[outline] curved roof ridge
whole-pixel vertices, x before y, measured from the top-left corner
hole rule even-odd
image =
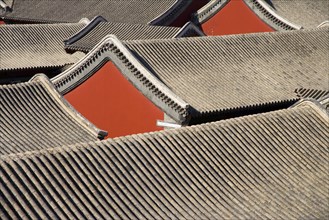
[[[226,5],[230,0],[210,0],[207,4],[196,12],[193,16],[194,21],[201,24],[205,22],[211,18],[212,17]]]
[[[52,81],[57,89],[63,94],[64,94],[76,87],[88,78],[107,61],[111,60],[121,71],[130,82],[156,105],[166,113],[176,120],[183,123],[187,120],[189,114],[188,110],[190,106],[175,94],[163,83],[157,78],[144,66],[140,62],[122,42],[113,35],[108,35],[101,40],[88,54],[74,65],[65,71],[53,78]]]
[[[152,20],[153,21],[148,22],[148,24],[155,25],[167,25],[171,24],[179,15],[178,12],[180,12],[180,13],[188,7],[192,2],[191,0],[176,0],[168,10],[164,12]],[[177,16],[174,16],[175,15]]]
[[[87,34],[93,29],[100,23],[103,22],[107,22],[107,20],[101,16],[96,16],[90,21],[81,29],[73,35],[68,39],[65,39],[64,42],[65,45],[71,44],[79,40]],[[80,20],[80,22],[84,22],[85,20],[89,20],[86,18],[84,18]]]
[[[75,119],[83,126],[91,132],[97,135],[99,139],[103,139],[107,136],[107,132],[102,130],[98,128],[76,110],[74,108],[56,89],[54,85],[45,74],[36,74],[36,75],[32,77],[29,81],[30,82],[41,82],[46,86],[48,90],[63,109],[64,109]]]
[[[263,0],[244,0],[244,1],[250,8],[256,14],[269,25],[276,30],[297,30],[302,29],[302,26],[293,23],[281,16],[274,10]]]
[[[0,154],[5,155],[15,153],[37,150],[49,147],[65,145],[89,141],[94,141],[98,139],[103,139],[108,133],[99,129],[84,118],[58,93],[54,86],[44,74],[38,74],[28,82],[5,85],[0,85],[0,138]]]

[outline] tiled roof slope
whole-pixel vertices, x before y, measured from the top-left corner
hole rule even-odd
[[[5,155],[13,153],[17,153],[42,149],[46,147],[50,147],[72,144],[82,142],[98,140],[96,137],[103,138],[106,134],[98,129],[85,119],[77,112],[60,96],[51,83],[45,75],[38,75],[29,82],[24,83],[0,86],[0,155]]]
[[[329,0],[244,0],[261,18],[273,28],[277,30],[288,30],[304,28],[315,28],[323,22],[329,19]]]
[[[130,136],[99,142],[69,146],[2,157],[0,161],[2,179],[0,184],[2,190],[1,211],[0,218],[65,219],[264,219],[326,219],[329,213],[328,198],[329,182],[328,167],[329,155],[327,149],[329,119],[327,114],[311,103],[303,103],[295,108],[185,128],[153,133]]]
[[[82,18],[92,18],[99,15],[102,16],[109,21],[124,23],[135,23],[144,24],[151,23],[164,25],[169,22],[180,14],[182,9],[186,8],[192,1],[192,0],[140,0],[69,0],[71,1],[55,0],[50,1],[48,0],[15,0],[12,7],[12,11],[5,14],[4,19],[8,21],[29,22],[44,22],[48,23],[55,22],[77,22]]]
[[[140,61],[147,64],[148,69],[178,96],[184,100],[200,114],[261,105],[267,103],[281,102],[296,98],[295,89],[302,87],[328,91],[328,79],[329,35],[328,28],[322,28],[317,30],[283,32],[228,36],[178,39],[150,40],[129,42],[125,44],[133,53],[138,55]]]
[[[301,97],[297,95],[296,90],[303,88],[328,91],[328,64],[327,59],[329,55],[328,44],[328,27],[314,30],[303,30],[286,32],[264,33],[215,37],[204,37],[131,41],[123,43],[113,36],[109,36],[105,38],[79,62],[52,79],[57,89],[64,94],[73,89],[94,73],[104,61],[111,60],[115,64],[130,82],[156,105],[177,122],[181,124],[197,123],[277,109],[288,106]]]
[[[0,78],[11,77],[6,75],[6,72],[13,71],[25,71],[31,69],[39,70],[50,69],[58,69],[74,63],[80,59],[83,55],[83,53],[68,54],[65,50],[63,40],[71,36],[86,25],[79,23],[74,24],[43,24],[21,25],[4,25],[0,26],[0,43],[1,47],[0,60]]]
[[[306,98],[310,98],[318,100],[325,96],[329,95],[329,89],[327,90],[318,90],[312,89],[298,88],[300,89],[296,89],[295,91],[298,97]],[[329,85],[327,86],[329,87]]]
[[[76,34],[70,37],[66,42],[66,49],[70,51],[74,51],[79,50],[79,51],[88,52],[100,42],[106,35],[110,34],[114,34],[121,40],[151,39],[169,38],[189,36],[200,36],[204,35],[198,27],[191,23],[186,24],[185,26],[181,28],[173,27],[155,26],[140,24],[112,23],[114,22],[100,22],[96,21],[97,18],[90,22],[86,27]]]

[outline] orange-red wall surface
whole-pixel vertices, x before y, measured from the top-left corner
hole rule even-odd
[[[270,32],[274,30],[265,23],[245,4],[243,0],[230,0],[219,12],[207,21],[200,26],[206,35],[221,35],[236,34],[245,33],[266,32]]]
[[[163,129],[156,126],[156,120],[164,120],[164,113],[151,102],[126,79],[112,62],[107,62],[101,69],[75,89],[71,91],[64,96],[80,113],[99,128],[108,131],[108,137],[116,137],[126,135],[159,130]]]

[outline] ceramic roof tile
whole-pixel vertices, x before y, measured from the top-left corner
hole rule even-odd
[[[151,40],[129,42],[125,44],[134,54],[138,54],[139,59],[147,65],[152,73],[175,93],[200,113],[204,113],[228,109],[233,109],[267,103],[293,99],[296,97],[294,90],[300,87],[310,88],[328,91],[328,67],[327,57],[329,56],[328,29],[317,29],[319,30],[283,32],[279,33],[268,33],[215,37],[211,37],[164,40]]]
[[[35,71],[47,69],[53,70],[55,69],[59,69],[72,64],[79,60],[83,55],[83,53],[68,54],[65,50],[63,40],[77,32],[86,25],[79,23],[74,24],[43,24],[21,25],[6,25],[0,26],[0,43],[1,47],[0,60],[0,78],[10,77],[7,72],[13,72],[26,71],[30,69],[35,69]]]
[[[329,20],[329,1],[325,0],[284,0],[244,0],[264,21],[277,30],[287,30],[303,28],[315,28],[323,22]]]
[[[250,116],[173,130],[123,137],[95,143],[81,144],[1,157],[0,162],[2,178],[0,183],[2,194],[0,217],[4,219],[9,218],[58,219],[233,219],[325,219],[329,212],[328,200],[329,196],[328,155],[327,148],[329,120],[328,115],[312,103],[302,103],[291,109]]]
[[[87,52],[91,50],[99,42],[105,37],[109,34],[113,34],[117,36],[120,40],[127,40],[148,39],[171,38],[178,36],[185,36],[185,32],[189,36],[188,34],[199,36],[204,34],[193,24],[188,24],[182,28],[171,27],[157,26],[138,24],[115,23],[111,22],[98,22],[92,25],[93,21],[75,35],[66,40],[66,48],[70,51],[74,51],[78,50],[80,51]],[[187,33],[191,28],[191,31],[194,27],[194,33]]]
[[[91,19],[96,16],[101,15],[109,21],[124,23],[134,23],[145,24],[150,23],[157,18],[167,13],[158,23],[165,24],[166,20],[171,20],[181,13],[180,8],[188,6],[192,1],[190,0],[158,0],[154,1],[146,0],[77,0],[64,1],[60,0],[27,0],[15,0],[12,7],[12,12],[9,12],[4,16],[5,20],[13,21],[34,22],[77,22],[83,18],[87,18]]]
[[[328,64],[327,59],[329,55],[328,44],[328,27],[314,30],[304,30],[285,32],[265,33],[212,37],[203,37],[172,39],[142,40],[121,42],[113,36],[104,39],[77,64],[54,78],[53,82],[60,92],[65,93],[79,85],[86,76],[92,74],[104,60],[112,60],[130,82],[167,114],[179,123],[189,123],[190,117],[200,120],[208,118],[218,120],[224,117],[235,117],[239,115],[272,110],[289,106],[298,99],[296,89],[303,88],[328,91]]]
[[[13,153],[17,153],[36,150],[44,148],[97,140],[98,135],[101,139],[105,133],[99,130],[78,113],[60,96],[46,76],[38,75],[30,82],[0,86],[0,155],[5,155]]]

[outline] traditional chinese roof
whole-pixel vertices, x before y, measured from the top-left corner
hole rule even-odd
[[[299,88],[295,90],[295,91],[298,97],[306,98],[310,98],[318,100],[325,96],[329,95],[329,90],[323,90],[309,89],[303,88]]]
[[[304,28],[315,28],[323,22],[329,20],[329,14],[328,16],[329,6],[329,2],[325,0],[265,0],[243,0],[259,17],[271,27],[275,30],[294,30]],[[194,21],[201,24],[212,18],[216,14],[232,0],[210,0],[208,4],[207,4],[196,12],[194,16]]]
[[[73,54],[68,54],[65,50],[63,40],[71,36],[86,25],[82,23],[75,23],[73,24],[43,24],[21,25],[4,25],[0,26],[0,42],[1,46],[0,61],[0,79],[7,79],[19,75],[29,78],[37,72],[60,72],[61,69],[70,65],[76,62],[83,57],[83,53],[78,52]],[[31,75],[27,73],[32,72]]]
[[[171,27],[157,26],[141,24],[135,24],[119,23],[107,22],[104,18],[100,17],[96,17],[85,27],[65,41],[66,49],[70,51],[80,51],[87,52],[91,50],[104,37],[109,34],[114,34],[121,40],[151,39],[170,38],[180,37],[195,36],[204,36],[203,32],[196,26],[192,23],[187,23],[183,28]]]
[[[49,79],[43,75],[36,75],[30,82],[0,86],[0,143],[0,155],[6,155],[14,153],[18,153],[42,149],[44,148],[97,140],[99,138],[104,138],[106,133],[98,129],[79,114],[73,108],[55,89]]]
[[[111,60],[131,83],[156,105],[179,124],[191,124],[214,120],[277,109],[288,106],[300,98],[296,90],[303,88],[328,91],[327,79],[328,75],[328,27],[315,30],[305,30],[285,32],[265,33],[216,37],[202,37],[175,39],[146,40],[122,42],[112,36],[103,39],[86,57],[64,72],[52,79],[56,87],[63,94],[75,88],[96,71],[104,61]]]
[[[287,1],[279,0],[244,0],[249,7],[263,20],[269,25],[276,30],[290,30],[304,28],[315,28],[323,22],[329,20],[329,2],[326,0],[291,0]]]
[[[0,184],[2,191],[0,218],[65,219],[243,219],[259,219],[263,218],[274,219],[325,219],[328,214],[329,185],[328,164],[329,156],[327,152],[329,118],[327,113],[315,103],[303,101],[294,108],[173,130],[124,137],[98,142],[73,145],[0,157],[2,177]]]
[[[11,6],[9,11],[3,15],[4,20],[11,22],[46,23],[78,22],[80,19],[85,17],[91,19],[94,17],[99,15],[112,22],[143,24],[167,25],[173,22],[192,2],[192,0],[159,0],[155,1],[145,0],[87,0],[69,0],[71,1],[54,0],[50,1],[46,0],[15,0]]]

